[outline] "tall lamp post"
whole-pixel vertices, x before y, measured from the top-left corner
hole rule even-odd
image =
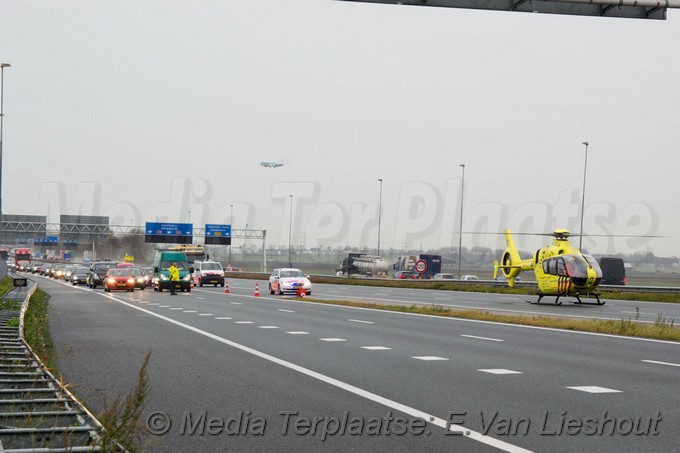
[[[289,226],[289,234],[288,255],[288,263],[289,267],[292,267],[291,251],[292,235],[292,220],[293,208],[292,210],[293,202],[293,195],[291,194],[289,195],[290,201],[290,205]]]
[[[12,66],[8,63],[0,63],[0,238],[2,235],[2,159],[3,157],[2,152],[3,142],[2,138],[4,113],[3,111],[4,99],[4,69]]]
[[[460,167],[462,167],[461,192],[460,214],[459,235],[458,261],[458,276],[459,280],[462,277],[461,272],[462,247],[462,236],[463,214],[464,188],[465,164],[459,164]]]
[[[382,201],[382,189],[383,179],[378,179],[379,185],[379,218],[378,231],[377,252],[377,256],[380,256],[380,249],[381,229],[381,217],[382,207],[381,209]]]
[[[231,238],[229,248],[229,261],[228,265],[231,269],[232,265],[232,251],[233,231],[233,211],[234,205],[230,203],[230,208],[231,210],[230,215],[231,233],[232,231]]]
[[[581,212],[580,227],[579,246],[579,250],[582,250],[583,230],[584,212],[585,200],[586,178],[587,164],[588,148],[589,142],[585,141],[581,143],[585,146],[585,154],[584,169],[583,184],[582,195]]]

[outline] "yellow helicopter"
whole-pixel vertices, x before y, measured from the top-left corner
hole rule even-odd
[[[580,296],[585,295],[591,295],[595,297],[598,306],[606,303],[598,298],[600,294],[595,292],[602,278],[602,271],[596,260],[590,255],[582,254],[578,248],[572,246],[569,242],[569,237],[573,236],[567,229],[557,229],[551,234],[554,238],[552,245],[539,248],[531,258],[521,259],[510,230],[506,229],[504,233],[507,247],[501,258],[501,264],[494,260],[494,280],[500,268],[510,287],[514,287],[515,279],[522,271],[533,270],[538,284],[538,300],[531,304],[538,304],[544,296],[556,296],[555,305],[561,305],[560,296],[575,296],[578,304],[582,304]]]

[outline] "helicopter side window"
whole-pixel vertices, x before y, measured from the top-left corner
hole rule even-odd
[[[565,263],[563,258],[556,259],[557,263],[557,275],[562,276],[566,276],[568,275],[567,271],[565,267]]]
[[[555,275],[557,275],[557,259],[552,259],[548,260],[548,274]]]
[[[545,274],[549,274],[549,268],[548,263],[549,265],[549,260],[544,260],[542,264],[543,270],[543,271]]]

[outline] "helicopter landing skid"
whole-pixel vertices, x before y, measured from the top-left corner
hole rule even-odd
[[[533,301],[529,301],[529,303],[536,305],[540,304],[541,299],[544,297],[544,294],[540,294],[537,296],[539,296],[537,300],[535,302]],[[562,294],[561,294],[557,296],[554,303],[556,305],[561,305],[562,303],[559,299]]]
[[[601,301],[599,297],[600,294],[594,293],[589,293],[594,296],[595,296],[596,300],[596,302],[595,303],[589,302],[582,302],[578,294],[574,295],[577,299],[577,300],[576,304],[591,305],[604,305],[606,301]]]

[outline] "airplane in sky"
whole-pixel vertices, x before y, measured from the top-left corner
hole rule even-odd
[[[260,162],[260,166],[267,168],[276,168],[281,167],[287,164],[287,162],[282,161],[280,162],[270,162],[266,161]]]

